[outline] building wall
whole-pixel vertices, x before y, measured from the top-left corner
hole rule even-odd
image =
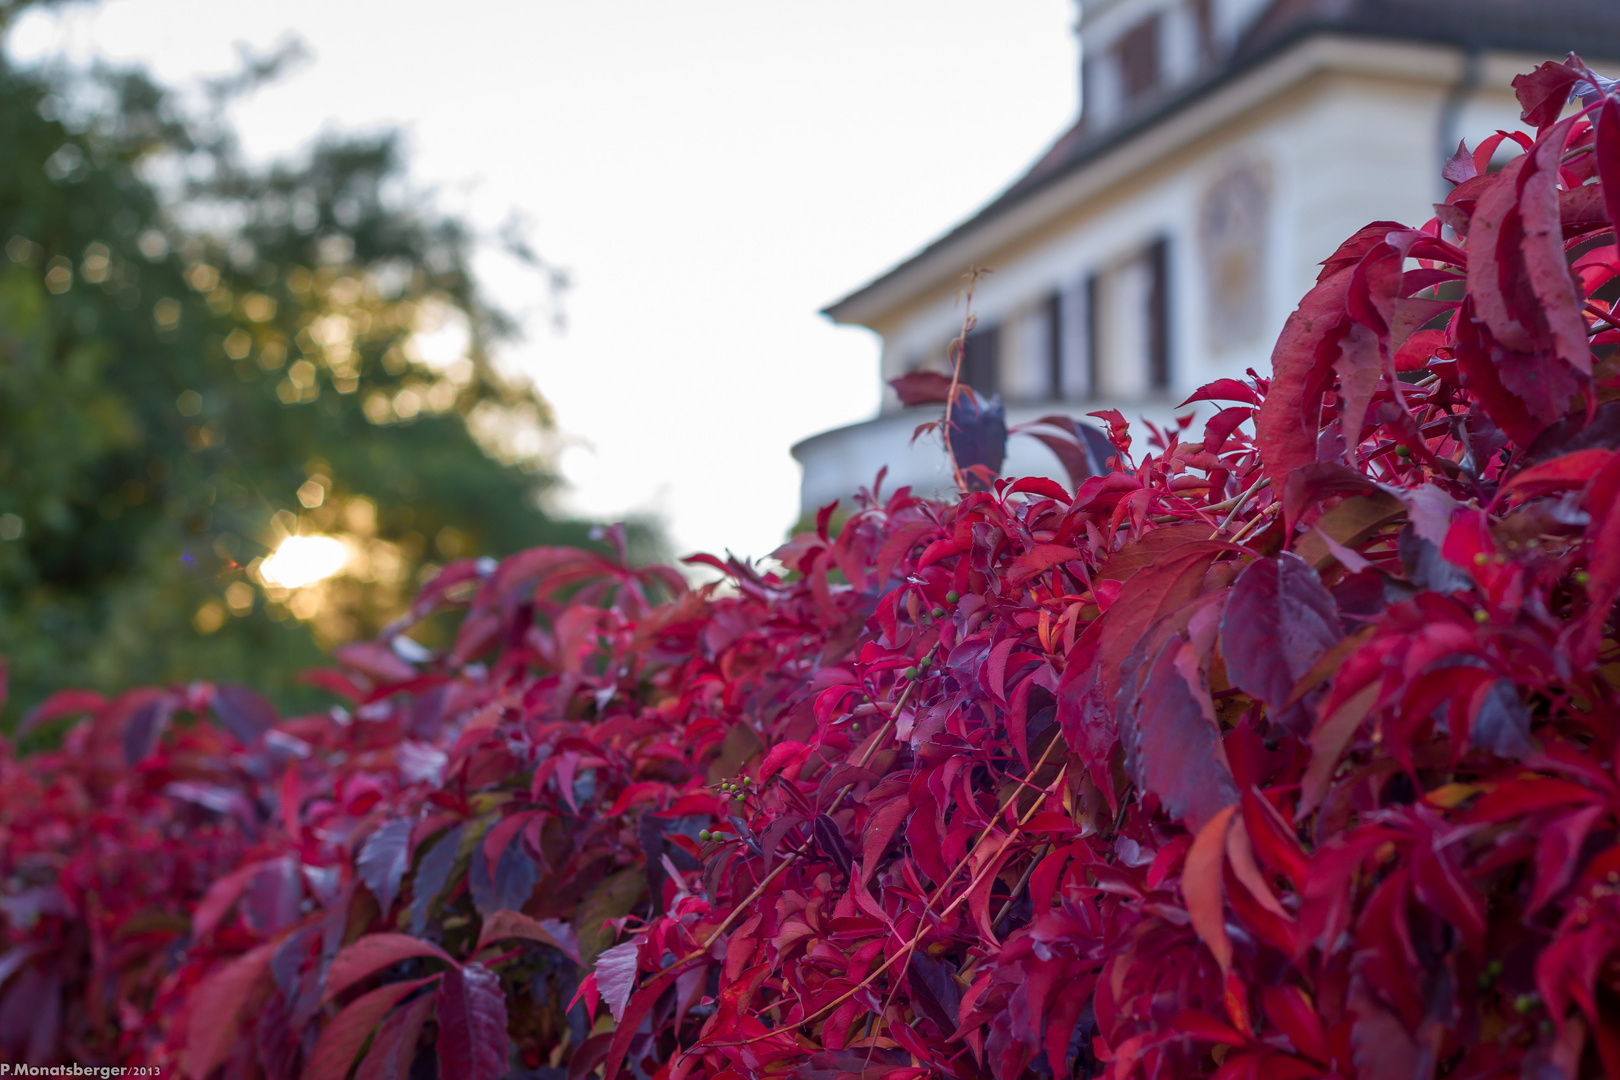
[[[1512,73],[1534,65],[1528,58],[1495,57],[1460,108],[1456,101],[1461,55],[1445,50],[1390,44],[1413,55],[1387,58],[1381,70],[1359,72],[1329,66],[1178,144],[1150,163],[1065,208],[975,261],[991,272],[976,279],[971,306],[980,327],[1001,326],[1002,391],[1013,421],[1059,411],[1076,416],[1102,408],[1118,408],[1130,419],[1169,423],[1187,394],[1215,378],[1270,371],[1270,351],[1287,316],[1314,282],[1320,265],[1349,234],[1375,219],[1422,225],[1448,186],[1439,178],[1444,131],[1457,130],[1473,145],[1496,129],[1518,126],[1518,108],[1506,86]],[[1124,378],[1107,387],[1087,386],[1087,301],[1130,291],[1129,274],[1105,276],[1159,238],[1167,241],[1169,385],[1153,391]],[[942,491],[949,481],[937,442],[912,447],[906,442],[915,424],[935,417],[938,410],[905,410],[887,389],[882,419],[813,437],[794,450],[806,469],[802,503],[806,510],[870,482],[879,464],[890,464],[889,490],[901,483]],[[883,335],[882,374],[885,380],[920,367],[946,371],[946,345],[963,329],[963,280],[942,282],[866,323]],[[1051,326],[1042,317],[1053,294],[1058,296],[1063,395],[1052,401],[1031,366],[1049,363]],[[1005,472],[1060,475],[1055,457],[1032,440],[1014,440]],[[1433,70],[1436,53],[1455,62],[1444,71]]]
[[[1282,107],[1235,122],[1187,151],[1089,201],[1023,244],[981,261],[988,271],[974,286],[972,309],[979,326],[1003,326],[1004,397],[1019,401],[1034,382],[1018,369],[1020,358],[1039,351],[1044,339],[1026,323],[1053,291],[1064,296],[1066,353],[1084,350],[1077,332],[1085,310],[1084,283],[1089,276],[1141,250],[1159,236],[1169,240],[1171,367],[1170,392],[1144,398],[1180,398],[1212,378],[1268,367],[1270,349],[1288,313],[1314,281],[1320,263],[1350,234],[1372,220],[1393,220],[1416,226],[1432,216],[1432,202],[1442,196],[1438,129],[1444,87],[1335,74],[1302,88]],[[1248,330],[1219,324],[1210,307],[1219,289],[1210,226],[1201,224],[1219,190],[1247,178],[1262,191],[1263,216],[1255,222],[1254,286],[1259,311]],[[885,380],[919,367],[946,370],[946,345],[961,331],[964,311],[963,281],[954,290],[939,290],[881,332],[884,339],[882,370]],[[1517,125],[1517,105],[1504,93],[1474,100],[1459,123],[1477,140],[1497,128]]]

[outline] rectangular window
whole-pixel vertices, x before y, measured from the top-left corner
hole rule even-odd
[[[1108,401],[1133,402],[1168,390],[1171,379],[1169,308],[1169,242],[1162,238],[1088,278],[1086,285],[1086,346],[1092,396]]]
[[[1116,46],[1120,74],[1122,97],[1127,104],[1133,103],[1154,90],[1160,84],[1161,64],[1159,52],[1160,16],[1154,15],[1138,24],[1122,36]]]

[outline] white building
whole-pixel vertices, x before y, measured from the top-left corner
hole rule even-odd
[[[803,467],[801,507],[806,512],[871,483],[880,465],[890,466],[886,491],[905,483],[930,491],[949,485],[939,440],[908,445],[914,427],[939,409],[902,409],[886,381],[910,369],[946,369],[946,346],[962,328],[964,273],[976,267],[995,271],[979,280],[972,300],[979,327],[968,340],[962,376],[978,390],[1003,396],[1010,424],[1059,411],[1073,416],[1116,407],[1130,419],[1169,420],[1188,393],[1214,378],[1268,370],[1270,351],[1284,320],[1315,279],[1319,263],[1360,226],[1380,218],[1420,226],[1449,187],[1440,177],[1442,162],[1464,137],[1473,145],[1496,129],[1519,127],[1512,77],[1574,48],[1591,62],[1620,57],[1620,0],[1079,0],[1082,108],[1078,121],[999,197],[928,247],[825,310],[838,323],[866,326],[881,335],[885,403],[878,418],[807,438],[792,450]],[[1051,453],[1031,439],[1013,438],[1004,472],[1062,475]]]

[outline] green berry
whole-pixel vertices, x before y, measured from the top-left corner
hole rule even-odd
[[[1483,610],[1476,610],[1474,613],[1474,618],[1476,622],[1483,623],[1489,620],[1489,614]]]
[[[953,589],[948,592],[945,598],[947,603],[954,604],[960,600],[960,593]]]
[[[1481,552],[1474,555],[1474,564],[1482,566],[1487,563],[1488,559],[1486,553]]]
[[[1577,584],[1584,586],[1588,584],[1590,580],[1590,576],[1587,571],[1583,570],[1575,572],[1574,578]]]
[[[740,803],[744,802],[746,797],[744,793],[738,792],[733,797],[734,801]]]
[[[936,606],[931,613],[934,618],[942,618],[945,614],[945,609],[942,607]]]
[[[905,669],[904,676],[910,680],[916,680],[919,675],[919,670],[916,666],[912,666]]]
[[[701,842],[709,842],[713,835],[710,830],[704,829],[699,832],[698,837]]]

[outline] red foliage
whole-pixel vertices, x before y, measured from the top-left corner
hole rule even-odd
[[[688,592],[672,572],[556,549],[449,567],[424,591],[411,620],[450,605],[465,609],[454,648],[423,658],[393,631],[313,677],[349,706],[283,722],[243,690],[186,688],[62,702],[88,714],[59,753],[0,763],[0,1048],[18,1058],[155,1064],[191,1077],[400,1077],[436,1062],[439,1076],[878,1077],[1620,1077],[1620,651],[1612,615],[1620,584],[1620,329],[1609,309],[1620,267],[1606,194],[1620,191],[1620,99],[1572,60],[1521,82],[1537,138],[1500,173],[1481,172],[1495,142],[1446,166],[1456,190],[1424,229],[1375,223],[1342,245],[1281,336],[1271,379],[1222,380],[1194,397],[1228,403],[1197,442],[1158,432],[1140,459],[1112,415],[1113,464],[1068,490],[1048,480],[1001,481],[949,503],[871,494],[835,539],[822,524],[778,552],[786,576],[707,558],[726,582]],[[1587,96],[1579,116],[1557,118],[1570,88]],[[1096,459],[1074,427],[1075,461]]]

